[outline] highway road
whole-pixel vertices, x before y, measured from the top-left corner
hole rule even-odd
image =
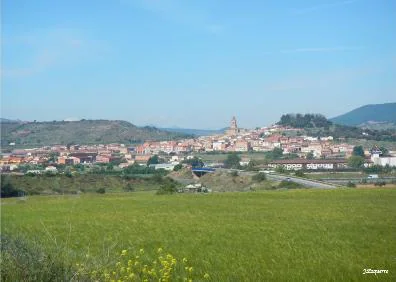
[[[296,183],[298,183],[307,187],[323,189],[332,189],[337,188],[337,186],[330,184],[315,181],[309,180],[311,179],[297,178],[292,176],[288,176],[275,174],[267,174],[267,178],[271,180],[281,181],[285,180],[292,181]]]
[[[332,184],[314,180],[303,178],[295,177],[287,175],[276,174],[272,173],[266,173],[267,178],[270,180],[281,181],[285,180],[292,181],[296,183],[298,183],[306,187],[324,189],[332,189],[337,188],[337,186]],[[241,170],[237,170],[240,175],[247,175],[252,176],[258,173],[258,172],[247,171]],[[224,171],[228,172],[235,171],[235,169],[230,169],[218,168],[215,170],[220,171]]]

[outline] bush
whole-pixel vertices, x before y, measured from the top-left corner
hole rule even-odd
[[[106,191],[105,188],[100,188],[95,191],[100,194],[105,194]]]
[[[224,167],[227,168],[232,168],[239,169],[240,167],[240,163],[241,159],[239,155],[235,153],[230,153],[232,154],[229,154],[224,162]]]
[[[123,186],[123,190],[127,192],[131,192],[135,191],[135,190],[134,186],[130,183],[126,183],[128,184],[124,187]]]
[[[23,191],[14,187],[14,186],[11,182],[11,180],[9,176],[7,176],[1,175],[1,184],[0,197],[2,198],[11,197],[15,197],[19,196],[19,194],[23,193]]]
[[[293,189],[301,188],[304,186],[300,184],[295,182],[284,180],[279,183],[278,188],[282,188]]]
[[[153,183],[158,184],[162,184],[164,181],[164,177],[159,174],[154,174],[156,175],[153,175],[150,179]]]
[[[168,194],[172,194],[177,192],[178,190],[176,183],[173,179],[167,177],[163,179],[163,184],[162,184],[157,192],[158,195]]]
[[[295,176],[300,177],[305,177],[305,175],[303,171],[301,170],[299,170],[295,172]]]
[[[176,165],[175,165],[173,170],[176,171],[178,171],[182,169],[182,164],[178,164]]]
[[[279,166],[275,168],[275,171],[278,173],[287,173],[288,172],[283,166]]]
[[[346,186],[352,188],[356,187],[356,184],[350,181],[349,181]]]
[[[379,187],[384,186],[386,185],[386,182],[384,181],[377,181],[377,183],[376,181],[374,185],[377,186],[381,186]]]
[[[255,174],[252,178],[253,181],[257,182],[261,182],[266,180],[267,178],[265,173],[260,172],[260,173]]]
[[[238,175],[238,171],[233,171],[229,174],[233,177],[237,177]]]

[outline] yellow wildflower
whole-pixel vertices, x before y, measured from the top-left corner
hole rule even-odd
[[[121,255],[122,256],[128,255],[127,254],[127,250],[122,250]]]
[[[209,279],[210,277],[211,276],[207,273],[205,273],[204,276],[205,279]]]

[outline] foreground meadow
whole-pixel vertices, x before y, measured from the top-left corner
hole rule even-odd
[[[120,193],[100,195],[48,196],[33,196],[24,201],[15,199],[2,199],[1,212],[2,236],[17,236],[39,245],[48,253],[75,267],[76,263],[84,263],[87,268],[95,269],[116,264],[122,249],[132,253],[144,248],[147,256],[154,257],[159,247],[179,258],[188,258],[197,277],[202,277],[208,272],[211,281],[261,281],[276,280],[311,281],[380,280],[391,281],[396,279],[396,189],[340,189],[336,190],[300,190],[235,193],[156,195],[150,192]],[[363,274],[363,269],[389,269],[388,274]]]

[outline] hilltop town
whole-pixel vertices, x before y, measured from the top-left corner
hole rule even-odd
[[[163,162],[155,167],[171,170],[184,159],[195,154],[237,153],[276,152],[279,156],[266,164],[265,168],[275,168],[281,165],[288,170],[305,169],[340,169],[348,167],[348,159],[352,156],[355,145],[349,144],[340,139],[336,139],[332,136],[318,137],[301,135],[302,129],[279,125],[257,128],[250,130],[238,127],[237,119],[233,117],[227,130],[222,135],[215,135],[169,141],[146,141],[142,144],[135,146],[130,146],[123,144],[108,144],[86,145],[82,144],[46,146],[35,148],[14,150],[10,153],[3,153],[0,162],[2,171],[11,171],[18,170],[18,166],[23,164],[38,165],[43,165],[46,170],[56,171],[56,165],[99,164],[115,164],[120,168],[124,168],[134,164],[146,165],[150,158],[156,155],[161,155]],[[373,165],[390,166],[396,166],[396,158],[389,156],[384,158],[378,148],[365,148],[364,153],[365,158],[364,167]],[[240,163],[246,165],[250,162],[250,158],[246,158]],[[205,165],[210,166],[215,164],[208,163]]]

